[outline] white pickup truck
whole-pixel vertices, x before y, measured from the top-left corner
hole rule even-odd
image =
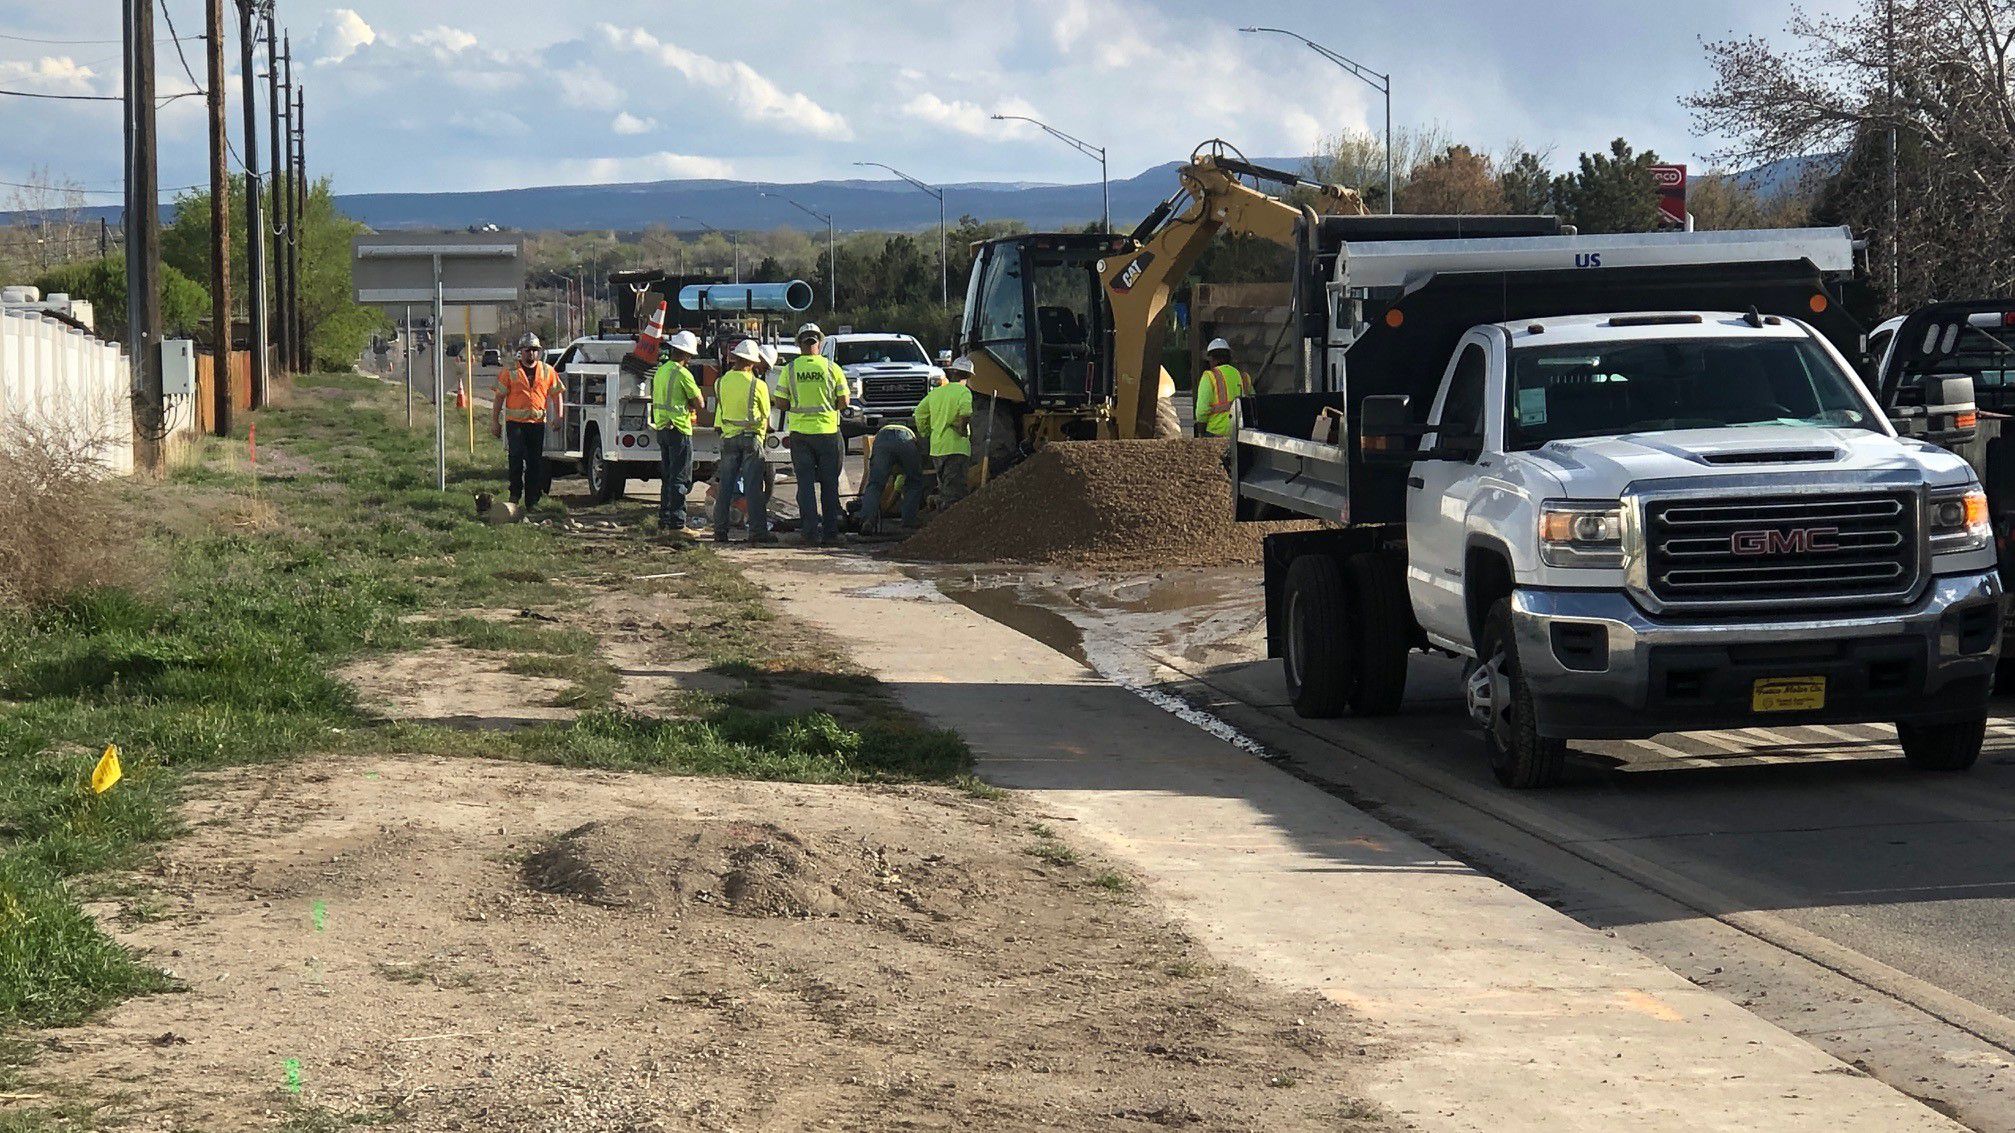
[[[1894,722],[1909,762],[1940,771],[1970,767],[1981,746],[2000,637],[2002,590],[1983,492],[1964,460],[1922,441],[1900,438],[1839,347],[1860,337],[1834,309],[1827,265],[1852,262],[1845,232],[1739,234],[1451,240],[1419,256],[1434,267],[1387,288],[1363,282],[1415,252],[1335,239],[1327,257],[1325,318],[1307,320],[1310,393],[1243,398],[1233,460],[1240,519],[1317,517],[1333,526],[1266,540],[1268,632],[1297,711],[1309,716],[1398,711],[1409,649],[1442,650],[1465,659],[1464,693],[1499,780],[1512,787],[1546,786],[1562,773],[1568,739],[1645,737],[1662,732],[1746,726]]]

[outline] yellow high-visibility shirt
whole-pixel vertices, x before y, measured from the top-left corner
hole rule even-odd
[[[715,385],[717,400],[715,420],[720,436],[725,439],[752,433],[759,440],[768,432],[771,405],[768,384],[746,369],[731,369],[721,375]]]
[[[1226,364],[1205,371],[1197,382],[1195,409],[1196,420],[1204,425],[1207,433],[1216,437],[1230,434],[1232,420],[1231,413],[1232,403],[1246,393],[1246,379],[1234,365]]]
[[[701,399],[699,387],[688,368],[669,357],[655,372],[652,380],[651,423],[653,429],[670,429],[689,435],[693,428],[693,404]]]
[[[962,382],[950,382],[929,391],[914,410],[916,432],[928,439],[929,455],[934,458],[952,455],[971,455],[970,423],[974,401],[972,391]]]
[[[820,355],[810,354],[795,358],[786,368],[779,384],[778,395],[788,402],[787,421],[790,433],[810,435],[839,433],[840,429],[839,402],[848,390],[846,375],[836,364]]]

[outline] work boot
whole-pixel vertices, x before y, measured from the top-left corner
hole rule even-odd
[[[752,535],[748,541],[754,545],[771,545],[781,543],[780,537],[774,534],[767,532],[761,535]]]

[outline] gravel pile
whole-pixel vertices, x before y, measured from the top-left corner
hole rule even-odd
[[[1212,439],[1075,442],[1051,444],[941,515],[899,546],[901,557],[934,562],[1009,562],[1088,567],[1197,566],[1259,561],[1265,534],[1311,526],[1297,523],[1234,523],[1229,479],[1222,462],[1226,441]]]

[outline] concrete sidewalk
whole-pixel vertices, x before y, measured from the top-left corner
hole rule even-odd
[[[1026,792],[1106,852],[1130,863],[1218,957],[1273,981],[1319,992],[1375,1023],[1392,1054],[1364,1085],[1368,1096],[1420,1127],[1435,1130],[1956,1130],[1960,1126],[1627,948],[1116,687],[1064,655],[942,597],[933,587],[856,556],[736,548],[734,552],[795,616],[833,632],[910,707],[968,737],[986,780]]]

